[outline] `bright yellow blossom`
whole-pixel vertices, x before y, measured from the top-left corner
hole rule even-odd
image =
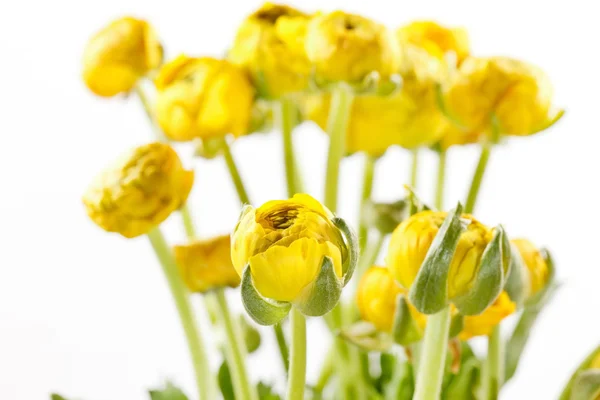
[[[231,259],[231,244],[230,235],[223,235],[204,240],[197,240],[185,245],[174,246],[174,254],[183,279],[190,291],[195,292],[205,292],[212,289],[226,287],[237,287],[240,283],[240,278],[236,271],[233,267]]]
[[[523,261],[528,272],[530,284],[530,296],[533,296],[547,285],[550,274],[548,265],[541,252],[533,243],[526,239],[514,239],[510,241],[517,249]]]
[[[284,94],[302,91],[307,88],[311,66],[306,57],[304,46],[304,37],[310,16],[289,6],[265,3],[261,8],[246,18],[238,30],[234,43],[227,56],[231,62],[248,70],[260,94],[270,97],[279,97]]]
[[[341,11],[335,11],[330,13],[317,15],[310,22],[307,29],[305,46],[307,57],[313,65],[318,78],[330,81],[360,82],[372,72],[376,72],[385,77],[391,74],[395,67],[397,57],[391,36],[384,26],[358,15],[348,14]]]
[[[482,314],[474,316],[465,316],[463,322],[463,328],[458,337],[462,340],[467,340],[473,337],[488,335],[492,332],[493,328],[499,324],[504,319],[516,311],[516,304],[512,302],[507,293],[503,291],[498,297]]]
[[[254,96],[254,90],[245,72],[227,61],[208,57],[192,58],[181,55],[162,67],[155,81],[157,90],[156,109],[157,122],[171,140],[187,141],[196,138],[207,139],[224,136],[230,133],[239,136],[248,132]]]
[[[482,132],[472,131],[466,131],[456,126],[450,121],[445,121],[441,130],[441,138],[439,142],[439,146],[443,149],[446,150],[453,146],[458,145],[458,146],[463,145],[475,144],[480,142],[482,136]]]
[[[254,285],[260,294],[264,297],[280,301],[292,302],[300,297],[304,288],[315,280],[320,270],[324,257],[330,257],[333,263],[334,270],[338,277],[342,277],[343,266],[348,256],[348,250],[340,231],[332,222],[333,214],[313,198],[305,194],[298,194],[288,200],[269,201],[256,209],[250,206],[246,206],[232,237],[232,258],[234,267],[241,276],[246,266],[249,265]]]
[[[541,69],[521,61],[503,57],[493,57],[491,58],[468,58],[461,66],[458,72],[444,90],[444,100],[447,112],[466,129],[473,131],[489,131],[494,116],[498,123],[500,134],[521,136],[533,134],[549,126],[558,116],[552,109],[552,99],[553,91],[549,78]]]
[[[125,17],[114,21],[94,35],[87,44],[83,57],[83,78],[85,83],[91,91],[100,96],[108,97],[131,91],[139,79],[160,66],[163,56],[162,48],[152,27],[145,21],[129,17]]]
[[[400,284],[407,289],[411,286],[417,275],[432,242],[447,215],[446,212],[423,211],[412,216],[400,224],[392,234],[386,262],[391,271]],[[448,298],[451,300],[468,292],[479,270],[479,264],[484,250],[493,237],[493,230],[482,224],[470,215],[464,213],[461,218],[469,223],[466,230],[461,234],[455,253],[450,266],[448,278]]]
[[[98,225],[106,231],[119,233],[128,238],[148,233],[162,222],[175,210],[184,204],[191,190],[194,177],[193,171],[188,171],[184,169],[177,154],[169,145],[161,143],[153,143],[135,148],[122,156],[94,180],[84,195],[83,200],[90,218]]]

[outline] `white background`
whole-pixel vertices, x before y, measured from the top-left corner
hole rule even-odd
[[[191,394],[194,385],[181,329],[160,270],[145,239],[127,240],[100,230],[87,219],[79,198],[93,175],[124,149],[149,141],[150,129],[136,99],[99,99],[90,94],[80,81],[81,53],[87,38],[111,19],[129,13],[152,20],[165,44],[169,58],[179,53],[219,55],[225,51],[240,20],[260,4],[256,1],[150,1],[146,0],[46,1],[0,1],[0,359],[0,398],[14,400],[44,400],[51,389],[86,400],[146,400],[145,389],[171,377]],[[554,251],[564,287],[538,323],[517,378],[504,390],[503,399],[555,399],[572,369],[600,339],[598,283],[600,279],[598,255],[598,171],[599,62],[597,41],[600,31],[592,1],[422,1],[400,2],[347,0],[329,1],[302,1],[305,10],[344,8],[396,26],[416,18],[428,18],[469,28],[474,53],[482,55],[511,55],[542,65],[556,84],[556,103],[568,109],[565,118],[549,132],[530,138],[515,139],[494,152],[479,204],[478,217],[489,225],[502,222],[513,237],[525,235]],[[181,147],[183,158],[198,171],[191,202],[202,235],[228,232],[236,221],[238,204],[221,161],[191,161],[189,148]],[[280,138],[274,134],[245,138],[233,148],[256,203],[284,196]],[[326,142],[323,134],[310,124],[298,129],[295,138],[310,192],[321,197]],[[395,148],[379,164],[375,196],[382,201],[399,198],[408,170],[408,154]],[[451,152],[448,200],[463,199],[477,155],[476,148],[460,148]],[[343,163],[342,215],[352,219],[356,214],[361,158],[355,155]],[[260,357],[251,357],[252,375],[266,379],[279,378],[279,361],[274,350],[264,350]],[[328,343],[314,320],[309,345],[310,377],[314,378],[317,364]],[[421,175],[423,196],[430,196],[435,165],[433,155],[427,155]],[[165,227],[171,240],[182,240],[176,216]],[[265,331],[267,343],[272,344],[269,330]]]

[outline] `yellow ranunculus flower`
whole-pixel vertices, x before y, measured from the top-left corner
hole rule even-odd
[[[446,217],[446,212],[423,211],[412,216],[400,224],[393,233],[391,238],[386,262],[391,271],[402,286],[408,289],[412,284],[438,231]],[[450,266],[448,278],[448,296],[450,300],[468,292],[478,272],[481,258],[485,248],[492,238],[493,230],[484,225],[468,214],[463,214],[461,218],[469,223],[468,227],[461,235],[453,258]]]
[[[124,154],[94,180],[84,195],[83,200],[89,216],[95,223],[106,231],[119,233],[128,238],[148,233],[166,219],[173,211],[180,208],[185,202],[191,190],[194,177],[193,171],[185,171],[177,154],[169,145],[162,143],[153,143],[138,147]]]
[[[502,320],[516,311],[516,304],[511,301],[507,293],[503,291],[495,301],[482,314],[474,316],[465,316],[463,322],[463,328],[458,337],[462,340],[467,340],[473,337],[478,336],[489,335],[495,326],[499,324]]]
[[[233,267],[231,259],[231,242],[230,235],[223,235],[204,240],[197,240],[185,245],[174,246],[174,254],[183,279],[189,289],[193,292],[205,292],[212,289],[226,287],[237,287],[240,283],[240,278],[236,271]]]
[[[500,134],[522,136],[532,134],[548,126],[556,117],[552,109],[552,99],[553,91],[549,78],[541,69],[521,61],[503,57],[494,57],[490,58],[468,58],[461,66],[458,72],[444,90],[444,101],[448,112],[468,130],[477,131],[489,131],[493,115],[497,118]]]
[[[341,11],[335,11],[330,13],[317,15],[310,22],[307,29],[305,47],[308,59],[314,66],[317,77],[331,81],[361,82],[370,72],[377,72],[384,77],[391,74],[395,67],[397,55],[395,53],[392,36],[383,25],[358,15],[348,14]]]
[[[254,97],[254,90],[245,72],[227,61],[208,57],[192,58],[181,55],[162,67],[155,81],[157,90],[156,109],[157,121],[168,137],[173,140],[186,141],[196,138],[206,139],[224,136],[231,133],[238,137],[248,132]]]
[[[94,35],[87,44],[83,57],[83,79],[90,90],[100,96],[108,97],[131,91],[139,79],[160,66],[163,56],[162,47],[152,27],[145,21],[129,17],[125,17],[114,21]]]
[[[270,201],[256,209],[250,206],[246,206],[232,237],[232,258],[234,266],[241,277],[246,266],[249,265],[254,285],[260,294],[264,297],[280,301],[292,302],[300,297],[303,289],[315,280],[321,268],[324,256],[331,257],[336,275],[342,278],[343,266],[348,256],[348,250],[340,231],[332,222],[333,214],[310,195],[296,194],[292,199]]]
[[[400,50],[399,72],[406,79],[414,79],[428,81],[439,81],[448,77],[449,70],[457,66],[468,56],[470,51],[468,35],[465,29],[459,28],[448,28],[431,21],[415,21],[398,29],[396,36],[398,40]],[[448,65],[448,55],[453,55],[455,65]]]
[[[357,291],[357,303],[360,314],[363,320],[370,322],[379,330],[385,332],[391,332],[393,328],[394,317],[395,315],[398,295],[408,295],[407,290],[399,286],[388,269],[384,267],[372,266],[364,274],[359,283]],[[424,328],[426,321],[426,315],[419,313],[409,302],[409,309],[412,316],[420,327]]]
[[[518,250],[528,271],[530,280],[530,296],[534,295],[547,285],[550,274],[547,263],[539,249],[531,242],[526,239],[514,239],[510,241]]]
[[[463,145],[476,144],[481,140],[482,134],[481,132],[473,131],[465,131],[448,121],[443,124],[443,128],[441,130],[441,140],[439,141],[439,145],[442,149],[447,150],[452,146],[459,145]]]
[[[227,56],[231,62],[249,71],[260,94],[277,98],[284,94],[302,91],[307,88],[311,66],[306,57],[304,46],[304,37],[310,16],[289,6],[265,3],[261,8],[246,18],[238,30],[234,43]]]
[[[374,156],[381,156],[391,145],[398,145],[409,149],[431,145],[440,140],[446,121],[437,108],[435,101],[435,92],[432,86],[422,85],[415,81],[408,81],[400,91],[389,96],[364,95],[356,97],[353,102],[347,132],[346,145],[348,154],[363,151]],[[324,130],[326,129],[330,102],[330,95],[324,94],[306,96],[304,103],[304,110],[306,118],[315,122]]]

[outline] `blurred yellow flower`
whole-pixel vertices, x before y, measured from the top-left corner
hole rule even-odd
[[[308,25],[305,46],[307,56],[314,67],[318,78],[330,81],[360,82],[368,75],[373,72],[377,72],[382,76],[386,77],[392,73],[395,67],[397,55],[392,36],[384,26],[361,16],[352,14],[347,14],[341,11],[336,11],[326,14],[319,14],[312,19]]]
[[[196,138],[206,139],[224,136],[231,133],[238,137],[248,132],[254,97],[254,90],[249,79],[243,71],[227,61],[207,57],[194,58],[181,55],[163,66],[155,80],[157,90],[156,113],[158,123],[168,137],[173,140],[186,141]]]
[[[180,208],[185,202],[191,190],[194,177],[193,171],[188,171],[184,169],[177,154],[169,145],[161,143],[153,143],[138,147],[124,154],[94,180],[83,196],[83,201],[90,217],[95,223],[106,231],[119,233],[128,238],[148,233],[166,219],[173,211]]]
[[[438,82],[449,77],[449,72],[462,62],[470,53],[468,34],[464,28],[448,28],[431,21],[415,21],[398,29],[396,35],[399,46],[399,72],[406,79],[413,79]]]
[[[145,21],[129,17],[124,17],[114,21],[94,35],[88,42],[83,54],[83,79],[88,88],[97,95],[108,97],[131,91],[139,79],[160,66],[163,56],[162,47],[152,27]]]
[[[256,209],[250,206],[246,206],[232,236],[232,258],[234,266],[241,277],[246,266],[249,265],[255,287],[261,295],[274,300],[292,302],[300,297],[304,288],[315,280],[321,268],[323,258],[327,256],[332,259],[334,269],[338,277],[342,277],[343,266],[348,256],[348,250],[340,231],[332,222],[333,214],[313,198],[305,194],[296,194],[292,199],[270,201]]]
[[[353,102],[347,132],[346,145],[348,154],[363,151],[373,156],[381,156],[391,145],[397,145],[410,149],[435,144],[440,138],[447,123],[435,104],[435,92],[432,86],[422,85],[415,81],[407,81],[401,90],[389,96],[379,96],[373,95],[357,96]],[[315,122],[325,131],[327,123],[331,95],[325,94],[305,96],[304,103],[304,112],[306,118]]]
[[[407,290],[399,286],[388,269],[384,267],[373,266],[365,272],[358,285],[357,294],[357,303],[360,314],[363,320],[370,322],[379,330],[385,332],[391,332],[393,328],[394,317],[395,315],[398,295],[408,295]],[[426,321],[426,315],[419,313],[409,302],[409,309],[412,316],[420,327],[424,328]]]
[[[463,322],[463,328],[458,337],[462,340],[467,340],[473,337],[478,336],[489,335],[495,326],[499,324],[502,320],[516,311],[516,304],[511,301],[507,293],[503,291],[495,301],[482,314],[474,316],[465,316]]]
[[[407,289],[411,286],[439,229],[447,215],[446,212],[423,211],[412,216],[400,224],[395,230],[392,235],[386,260],[388,267],[400,284]],[[461,218],[469,223],[468,227],[461,235],[453,258],[450,266],[448,278],[448,296],[450,300],[468,292],[478,272],[481,258],[485,248],[492,238],[493,230],[482,224],[470,215],[464,213]]]
[[[195,292],[205,292],[212,289],[226,287],[237,287],[240,283],[240,278],[236,271],[233,267],[231,259],[231,244],[230,235],[223,235],[204,240],[197,240],[185,245],[174,246],[174,254],[183,279],[190,291]]]
[[[518,239],[511,240],[511,242],[518,250],[528,272],[530,283],[530,296],[533,296],[547,285],[550,274],[547,263],[539,249],[531,242],[529,240],[520,238]]]
[[[591,361],[588,367],[590,369],[600,369],[600,353],[599,351]]]
[[[500,134],[522,136],[532,134],[544,129],[553,123],[559,114],[552,109],[553,90],[549,78],[541,69],[521,61],[503,57],[494,57],[490,58],[468,58],[461,66],[458,72],[444,90],[444,98],[445,106],[450,115],[469,131],[489,131],[494,116],[497,120]]]
[[[302,91],[307,88],[311,66],[306,57],[304,46],[304,37],[310,16],[289,6],[265,3],[261,8],[246,18],[238,30],[232,47],[227,56],[232,63],[248,70],[260,95],[277,98],[284,94]]]
[[[441,138],[438,145],[443,149],[446,150],[455,145],[466,145],[479,143],[483,133],[476,131],[465,131],[449,121],[445,121],[442,125],[441,132]]]

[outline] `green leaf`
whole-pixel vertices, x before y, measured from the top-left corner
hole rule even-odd
[[[257,386],[258,393],[259,397],[260,400],[281,400],[281,396],[274,392],[273,387],[263,382],[259,382]]]
[[[235,400],[235,396],[234,392],[232,379],[228,365],[226,361],[223,361],[218,371],[218,384],[224,400]]]
[[[167,382],[164,389],[157,389],[149,391],[150,399],[153,400],[188,400],[188,397],[178,388],[171,383]]]
[[[597,370],[589,370],[581,372],[578,374],[574,382],[571,393],[570,400],[596,400],[600,395],[600,371],[596,369]]]
[[[392,333],[395,343],[402,345],[407,345],[418,341],[423,337],[423,332],[411,315],[406,299],[404,295],[398,295],[396,301],[396,310],[394,315],[394,319]]]
[[[294,303],[295,307],[302,313],[308,316],[320,316],[324,315],[333,309],[339,301],[342,291],[342,282],[338,277],[334,269],[333,262],[330,257],[324,257],[322,263],[321,270],[315,281],[305,289],[299,297]]]
[[[385,400],[408,400],[412,399],[414,390],[414,383],[413,368],[411,363],[407,361],[396,363],[393,379],[392,379],[386,388],[385,395]]]
[[[343,287],[349,282],[352,277],[358,261],[359,255],[359,249],[357,237],[353,230],[348,225],[344,219],[337,217],[332,219],[333,224],[342,232],[345,239],[348,250],[348,260],[344,263],[343,276]]]
[[[280,302],[265,298],[260,295],[253,284],[250,268],[248,265],[244,271],[242,279],[241,288],[242,302],[249,316],[257,323],[261,325],[273,325],[279,322],[287,316],[291,308],[291,303]]]
[[[453,211],[449,212],[445,220],[436,235],[428,251],[409,293],[409,299],[416,309],[425,314],[434,314],[445,308],[448,302],[447,289],[448,274],[450,265],[453,258],[460,235],[465,229],[460,219],[462,208],[460,202]]]
[[[244,340],[247,350],[249,354],[254,352],[260,347],[262,339],[259,331],[249,322],[245,316],[240,314],[239,316],[240,324],[243,332]]]

